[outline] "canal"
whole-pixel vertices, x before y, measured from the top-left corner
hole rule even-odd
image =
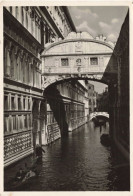
[[[56,141],[52,145],[43,147],[46,151],[44,155],[41,163],[38,163],[40,172],[38,176],[28,183],[23,186],[19,188],[19,191],[126,191],[130,190],[130,173],[128,165],[122,156],[117,150],[114,146],[110,147],[103,146],[100,142],[100,135],[103,133],[107,133],[109,128],[108,124],[102,127],[102,131],[100,133],[100,128],[94,126],[93,121],[83,126],[72,132],[70,132],[67,138],[63,138]],[[13,166],[5,170],[5,190],[8,190],[9,183],[9,179],[14,176],[16,172],[19,168],[24,166],[24,163],[30,164],[32,157],[30,156]]]

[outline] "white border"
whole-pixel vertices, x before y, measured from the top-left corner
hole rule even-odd
[[[96,192],[91,191],[87,191],[81,192],[82,191],[70,192],[67,191],[63,192],[62,191],[56,192],[45,192],[47,191],[41,192],[43,191],[37,192],[3,192],[3,6],[24,6],[22,5],[29,6],[43,6],[47,5],[68,6],[129,6],[130,20],[130,119],[131,119],[133,110],[132,102],[133,98],[133,91],[132,93],[133,85],[133,64],[132,66],[133,58],[133,53],[132,49],[133,43],[133,39],[131,35],[133,34],[133,3],[131,0],[123,1],[117,0],[107,1],[109,0],[104,1],[96,0],[98,1],[92,0],[87,0],[81,1],[74,0],[64,1],[58,0],[55,1],[51,0],[47,1],[43,0],[32,0],[18,1],[6,0],[4,1],[0,1],[0,60],[1,64],[0,71],[0,93],[0,109],[1,107],[0,116],[0,167],[0,196],[10,196],[17,195],[15,196],[22,195],[31,195],[35,196],[42,195],[56,195],[54,194],[63,195],[61,194],[66,195],[71,194],[76,196],[87,195],[98,196],[96,195],[109,196],[115,195],[122,196],[133,196],[133,173],[132,169],[133,161],[133,145],[132,143],[133,139],[133,134],[131,129],[133,126],[132,120],[130,123],[130,151],[131,151],[130,155],[131,161],[130,159],[131,172],[130,170],[131,178],[131,190],[130,192],[124,191],[126,192],[114,191],[94,191]]]

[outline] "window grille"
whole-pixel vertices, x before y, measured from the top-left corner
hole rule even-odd
[[[94,58],[90,58],[90,64],[93,65],[98,65],[98,58],[96,57],[92,57]]]
[[[63,58],[65,59],[61,59],[61,65],[64,66],[68,66],[68,58]]]

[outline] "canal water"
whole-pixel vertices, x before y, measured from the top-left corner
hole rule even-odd
[[[82,126],[76,130],[70,132],[67,138],[63,138],[56,141],[52,145],[44,147],[45,151],[46,151],[42,158],[42,162],[38,163],[40,172],[38,177],[35,178],[31,181],[23,186],[19,188],[19,191],[130,191],[130,174],[128,165],[122,156],[115,147],[107,147],[103,146],[100,142],[100,137],[102,133],[108,133],[108,124],[102,127],[102,131],[100,131],[100,128],[94,126],[93,121],[87,124]],[[15,175],[17,169],[24,166],[24,163],[30,164],[32,158],[30,155],[29,157],[16,164],[16,165],[5,170],[5,190],[8,189],[7,183],[11,177]]]

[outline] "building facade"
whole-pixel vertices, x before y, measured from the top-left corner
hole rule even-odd
[[[121,29],[114,51],[115,58],[117,59],[118,73],[115,84],[109,85],[109,93],[110,109],[109,114],[110,112],[110,128],[111,134],[116,144],[121,151],[125,157],[125,158],[129,160],[130,158],[130,99],[129,86],[130,88],[129,81],[129,65],[130,67],[129,57],[129,12],[128,12],[124,22]]]
[[[97,95],[97,111],[103,112],[107,112],[108,114],[109,110],[109,96],[108,87],[106,87],[104,92],[100,94]]]
[[[3,7],[4,19],[4,88],[4,162],[5,166],[7,166],[14,162],[31,153],[35,147],[36,142],[42,144],[42,136],[45,135],[44,132],[46,121],[46,99],[43,93],[41,79],[41,75],[42,69],[41,60],[40,56],[46,45],[54,41],[62,39],[70,32],[75,30],[75,28],[68,11],[67,7],[60,7],[56,6],[52,7],[23,7],[19,7]]]
[[[89,106],[89,113],[95,112],[97,109],[97,93],[94,88],[94,85],[89,83],[88,84],[88,92]]]
[[[47,120],[46,133],[46,137],[47,141],[43,140],[44,144],[53,142],[56,139],[60,138],[60,137],[68,134],[68,131],[71,131],[86,123],[88,119],[88,112],[87,114],[88,108],[88,99],[86,95],[87,89],[85,83],[83,84],[79,81],[74,81],[64,82],[56,85],[56,84],[50,86],[45,92],[46,97],[47,101]]]

